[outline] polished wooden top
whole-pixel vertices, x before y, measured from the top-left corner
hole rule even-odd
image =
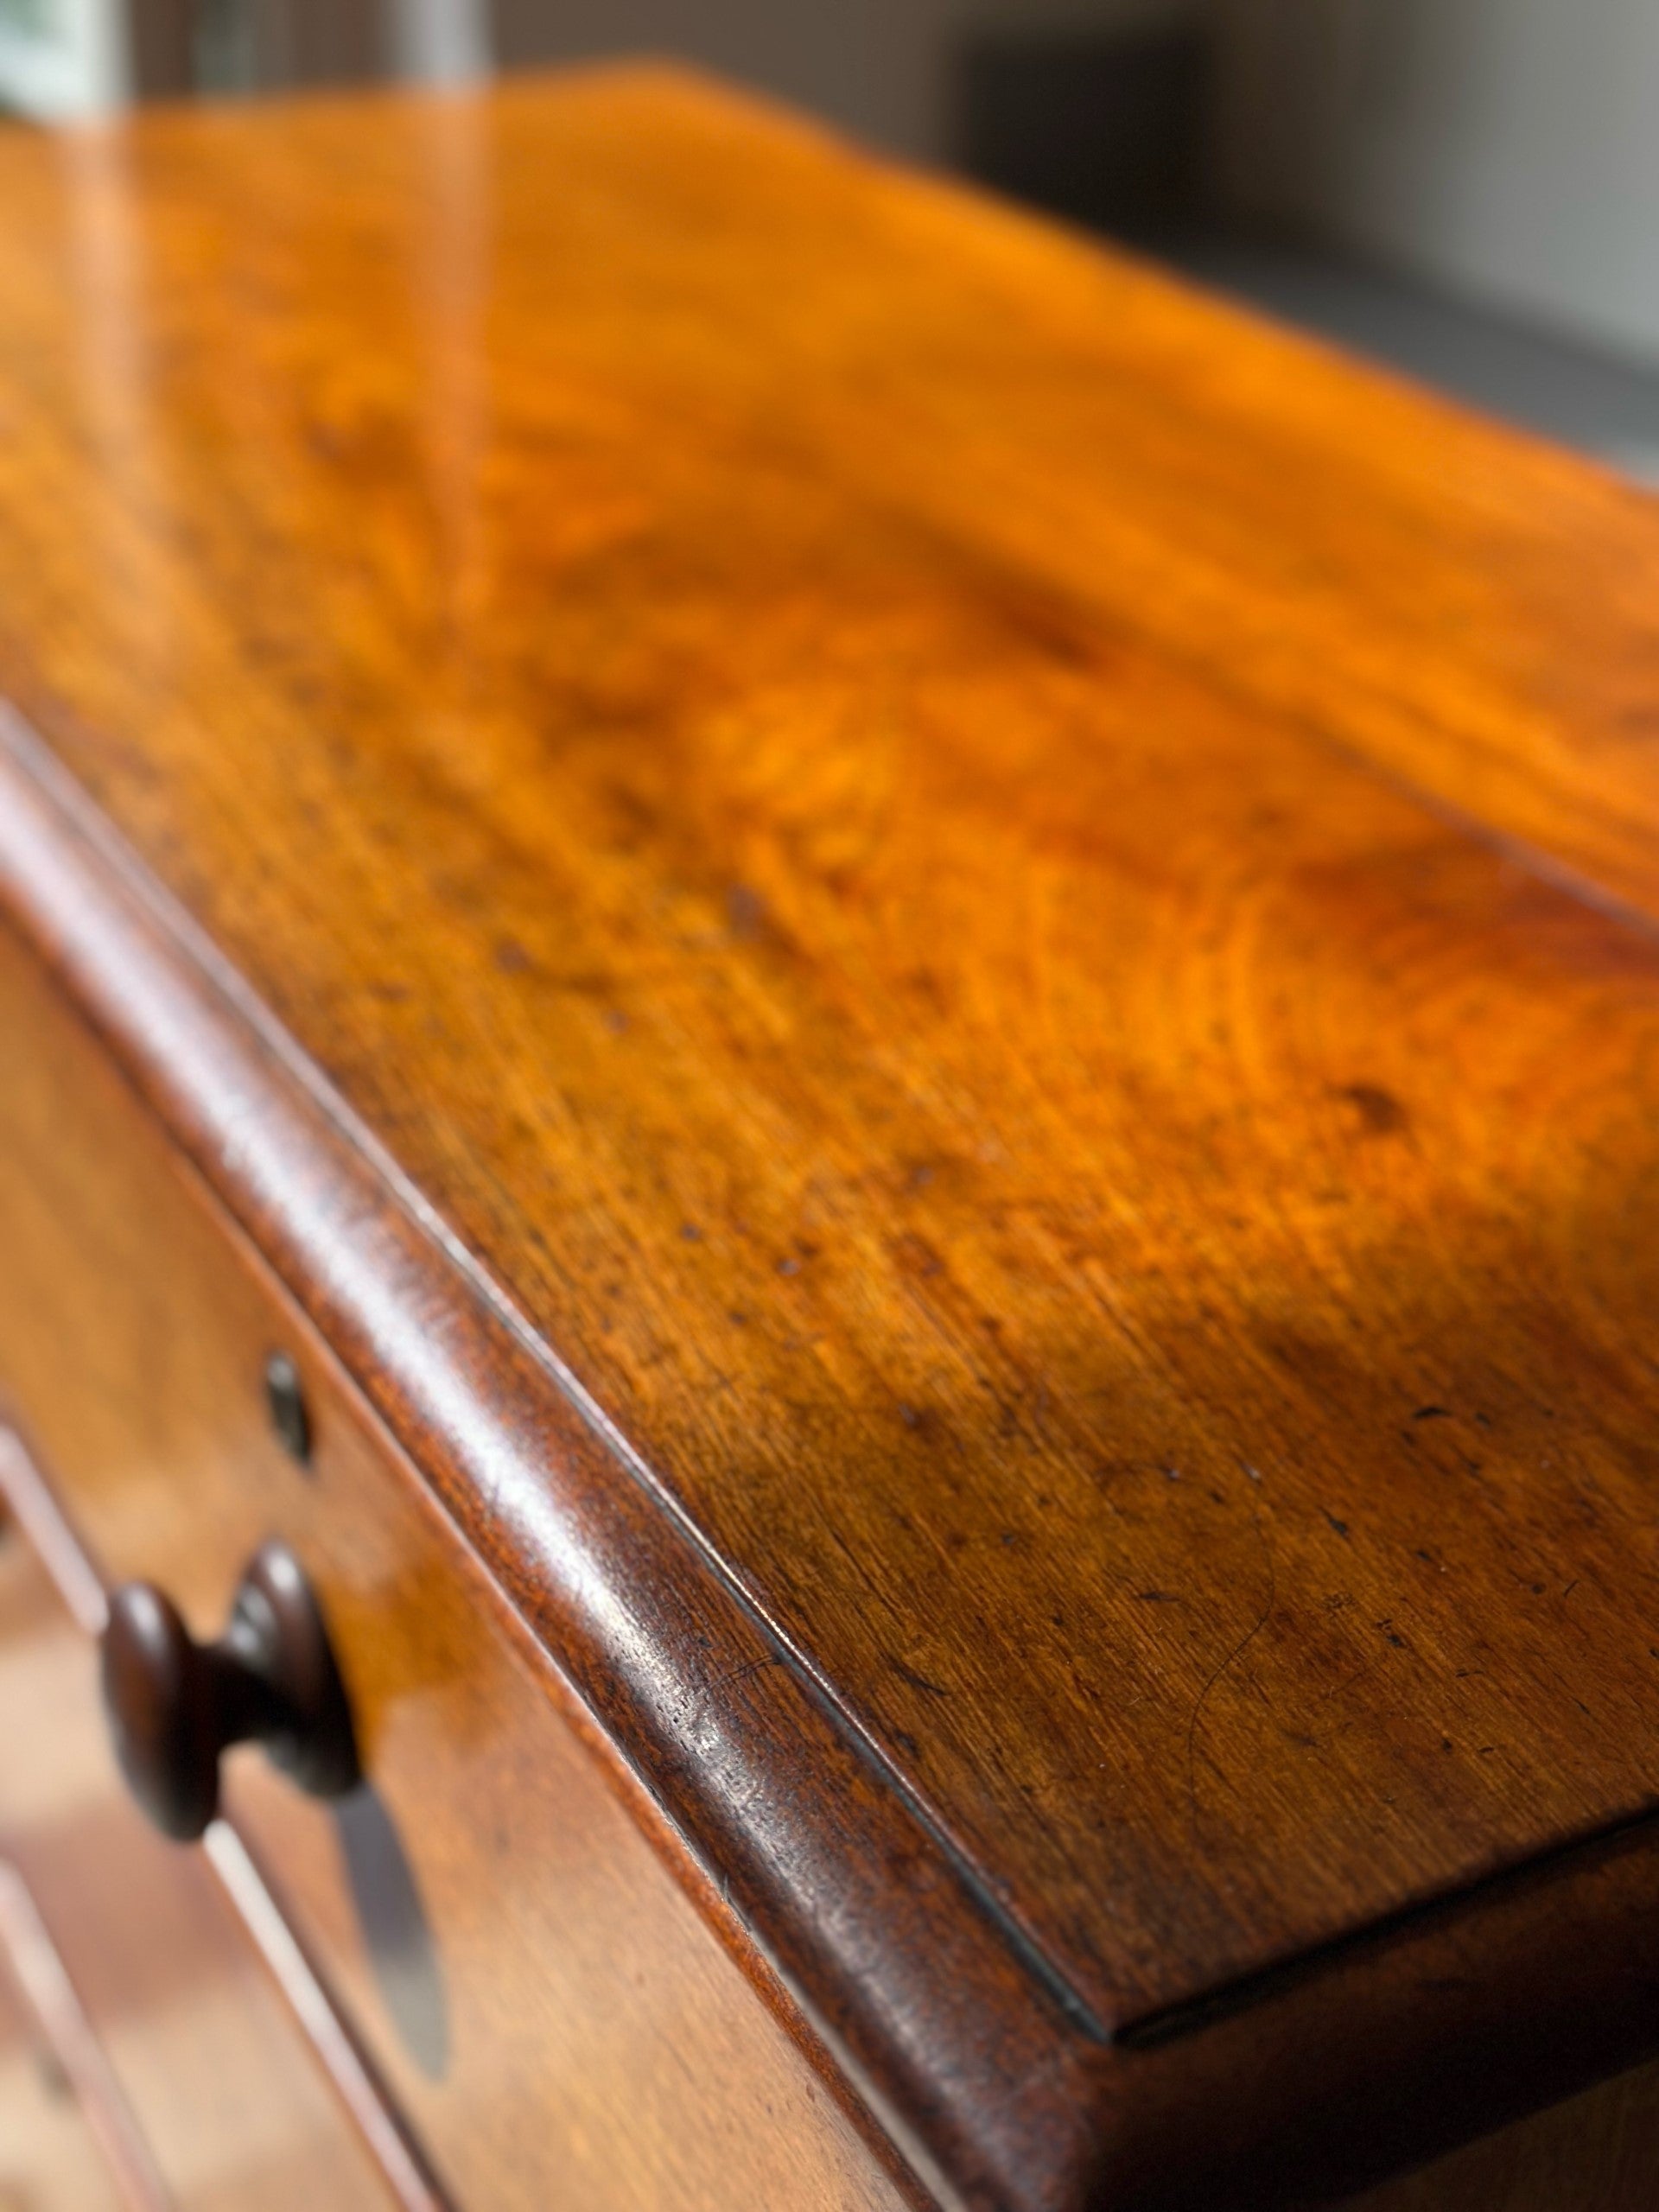
[[[1028,1971],[1098,2041],[1537,1854],[1647,1815],[1659,1789],[1653,1479],[1659,1470],[1659,518],[1640,493],[1006,210],[885,167],[695,79],[640,71],[491,92],[157,116],[120,133],[0,143],[0,683],[287,1030],[464,1257],[499,1286],[610,1449],[946,1854]]]

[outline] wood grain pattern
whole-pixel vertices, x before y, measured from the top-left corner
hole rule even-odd
[[[344,1673],[375,1802],[320,1806],[247,1751],[226,1758],[226,1796],[251,1847],[458,2204],[537,2212],[552,2202],[614,2212],[897,2212],[905,2197],[666,1871],[636,1825],[653,1809],[621,1802],[559,1710],[560,1686],[353,1402],[321,1342],[195,1196],[119,1084],[13,951],[0,940],[0,1034],[27,1042],[22,1075],[0,1086],[0,1213],[9,1224],[8,1265],[0,1277],[0,1370],[28,1380],[40,1453],[108,1578],[148,1577],[168,1586],[199,1636],[217,1629],[245,1560],[275,1533],[291,1543],[315,1578]],[[261,1378],[274,1344],[299,1359],[315,1429],[314,1459],[302,1471],[269,1430]],[[86,1859],[60,1851],[47,1869],[47,1904],[86,1885]],[[76,1639],[79,1701],[91,1704],[96,1673],[91,1648]],[[139,1862],[147,1883],[175,1856],[145,1834]],[[95,1741],[95,1770],[111,1791],[113,1765]],[[806,2035],[774,1984],[775,2012]]]
[[[1132,357],[1133,420],[1083,439],[1074,388],[1115,380],[1086,337],[1138,315],[1144,287],[697,94],[645,83],[448,107],[319,107],[276,121],[172,121],[112,150],[130,183],[99,205],[128,232],[133,437],[99,468],[62,251],[83,203],[35,155],[2,282],[25,372],[7,599],[13,690],[646,1459],[786,1639],[847,1705],[1103,2018],[1127,2022],[1650,1801],[1659,1674],[1621,1572],[1654,1407],[1641,1348],[1614,1319],[1651,1304],[1626,1192],[1656,968],[1645,941],[1238,694],[1224,633],[1191,665],[1117,607],[1075,605],[976,518],[1007,510],[977,461],[1019,409],[1104,455],[1095,500],[1173,537],[1173,505],[1139,518],[1135,432],[1260,475],[1262,446],[1176,403],[1166,347]],[[903,399],[937,410],[962,505],[947,518],[890,467],[913,431]],[[1561,1637],[1596,1649],[1603,1726],[1588,1727],[1556,1658]],[[1362,388],[1342,434],[1370,452],[1392,417]],[[1422,409],[1420,438],[1480,447]],[[86,556],[117,534],[109,590]]]
[[[1336,2183],[1629,2062],[1655,2040],[1642,1974],[1659,1697],[1652,1617],[1653,901],[1656,518],[1641,497],[1105,258],[688,83],[644,74],[492,94],[156,120],[126,137],[3,147],[0,397],[0,679],[333,1087],[325,1097],[219,984],[143,965],[143,920],[104,916],[32,809],[26,764],[0,849],[8,903],[411,1452],[512,1599],[931,2171],[983,2202],[1177,2202],[1248,2150],[1283,2192]],[[704,1633],[745,1675],[742,1751],[688,1739]],[[1491,2052],[1428,2112],[1364,2073],[1368,2048],[1419,2083],[1475,2028]],[[1405,1916],[1575,1843],[1596,1848],[1446,1925]],[[1385,1925],[1382,1949],[1292,1986],[1275,1973]],[[1331,2130],[1290,2173],[1284,2114],[1324,2096]],[[1548,1973],[1555,2026],[1516,2007]]]
[[[0,1850],[10,1873],[22,1882],[91,2046],[92,2109],[113,2102],[127,2131],[125,2165],[137,2175],[131,2202],[160,2212],[287,2212],[302,2202],[316,2212],[368,2212],[394,2201],[232,1916],[208,1867],[198,1856],[170,1848],[147,1829],[124,1795],[105,1742],[92,1651],[20,1540],[0,1548]],[[78,2212],[77,2200],[65,2196],[59,2212]]]

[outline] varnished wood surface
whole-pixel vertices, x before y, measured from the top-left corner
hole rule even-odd
[[[1654,2029],[1615,1939],[1651,1880],[1640,1846],[1588,1871],[1567,1910],[1505,1898],[1356,1973],[1376,2018],[1265,1981],[1276,2042],[1218,2024],[1133,2057],[1100,2040],[1549,1849],[1648,1815],[1658,1685],[1648,1632],[1654,1168],[1646,1074],[1659,969],[1649,933],[1656,521],[1643,499],[1008,217],[881,171],[697,87],[652,78],[145,125],[133,138],[0,148],[17,226],[3,240],[5,685],[473,1255],[615,1427],[609,1493],[510,1358],[416,1376],[407,1330],[479,1286],[435,1262],[368,1325],[360,1251],[295,1282],[395,1425],[471,1440],[427,1470],[543,1634],[625,1737],[651,1684],[641,1757],[854,2052],[876,2056],[932,2150],[1011,2202],[1058,2202],[1098,2155],[1172,2190],[1148,2145],[1199,2158],[1183,2099],[1225,2110],[1201,2153],[1224,2163],[1256,2052],[1321,2065],[1357,2101],[1367,2031],[1449,2050],[1452,2028],[1501,2018],[1522,2103],[1638,2054]],[[670,1506],[691,1579],[723,1580],[775,1638],[746,1770],[666,1755],[678,1637],[603,1639],[628,1516]],[[896,1930],[860,1986],[843,1913],[813,1922],[778,1779],[801,1685],[817,1681],[842,1720],[799,1761],[809,1781],[864,1745],[833,1881],[868,1816],[891,1911],[911,1821],[947,1928],[997,2004],[926,2011],[961,1979]],[[204,1172],[290,1273],[269,1127],[183,1094],[181,1029],[124,1001],[108,950],[54,907],[60,963],[202,1143]],[[1052,2163],[986,2147],[987,2017],[1024,2055],[1001,2075]],[[1580,2040],[1568,2051],[1504,2007],[1535,1957],[1560,1964]],[[50,885],[16,837],[3,855],[12,911],[40,938]],[[1458,1990],[1418,1967],[1467,1940],[1476,1971]],[[1493,2107],[1486,2078],[1450,2094],[1447,2130]],[[1108,2151],[1059,2139],[1090,2101]],[[539,1418],[557,1435],[538,1476],[521,1440]]]
[[[650,1804],[624,1802],[560,1710],[565,1694],[422,1495],[388,1459],[311,1332],[194,1194],[133,1101],[16,954],[0,938],[0,1032],[25,1048],[0,1095],[0,1215],[9,1224],[8,1266],[0,1272],[0,1372],[29,1378],[36,1451],[107,1578],[151,1577],[173,1595],[199,1637],[215,1632],[247,1557],[275,1533],[292,1544],[315,1580],[340,1661],[374,1801],[327,1808],[302,1796],[252,1751],[228,1755],[227,1801],[262,1870],[344,2005],[454,2204],[505,2212],[896,2212],[907,2201],[645,1838]],[[96,1677],[91,1647],[66,1627],[52,1644],[53,1694],[35,1697],[36,1730],[60,1726],[111,1796],[115,1770],[100,1738],[84,1742]],[[269,1430],[262,1375],[273,1344],[297,1357],[306,1380],[315,1451],[302,1470]],[[88,1880],[86,1854],[48,1850],[63,1821],[40,1840],[44,1902],[68,1910]],[[140,1830],[136,1866],[146,1885],[170,1870],[207,1871]],[[14,1750],[25,1779],[40,1762],[36,1740]],[[130,1831],[138,1816],[118,1802],[103,1820]],[[777,2012],[803,2032],[774,1986]]]
[[[0,1551],[0,1853],[22,1882],[86,2031],[94,2041],[95,2090],[107,2078],[111,2091],[88,2102],[111,2104],[134,2139],[124,2158],[129,2201],[146,2212],[288,2212],[301,2203],[319,2212],[372,2212],[394,2202],[199,1856],[168,1847],[147,1828],[123,1791],[105,1739],[91,1644],[67,1614],[18,1535]],[[39,2212],[80,2212],[80,2199],[65,2193]]]
[[[0,283],[14,359],[4,653],[13,691],[623,1429],[744,1582],[1106,2018],[1128,2019],[1649,1800],[1659,1676],[1622,1567],[1654,1405],[1640,1344],[1642,1063],[1658,968],[1646,942],[1347,758],[1302,716],[1243,698],[1233,635],[1268,558],[1325,571],[1320,596],[1391,658],[1393,594],[1429,594],[1472,689],[1494,685],[1467,604],[1544,560],[1465,508],[1554,500],[1568,594],[1646,513],[1570,467],[1399,400],[1124,272],[672,85],[624,81],[485,101],[165,122],[105,152],[8,148],[11,227]],[[1147,635],[1166,580],[1105,567],[1085,599],[1009,540],[1063,465],[1065,499],[1160,542],[1215,531],[1213,480],[1232,479],[1239,612],[1200,639]],[[124,273],[65,283],[75,223],[102,224]],[[1587,1724],[1560,1652],[1589,1645],[1598,1701]],[[1279,386],[1242,420],[1227,393],[1254,368]],[[1408,503],[1399,443],[1446,480]],[[1359,544],[1351,580],[1326,547],[1341,508]]]

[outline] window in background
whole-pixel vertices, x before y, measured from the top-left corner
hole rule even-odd
[[[129,96],[130,79],[128,41],[120,0],[0,0],[0,108],[40,119],[60,119],[106,111]]]
[[[490,0],[0,0],[0,111],[48,123],[103,114],[135,99],[206,93],[248,93],[304,85],[360,82],[386,77],[440,82],[467,81],[488,70],[492,46]]]

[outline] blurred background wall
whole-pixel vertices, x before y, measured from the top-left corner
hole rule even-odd
[[[1479,299],[1552,321],[1659,361],[1659,6],[1652,0],[1225,0],[1218,11],[1221,81],[1216,137],[1218,189],[1236,214],[1316,233]]]

